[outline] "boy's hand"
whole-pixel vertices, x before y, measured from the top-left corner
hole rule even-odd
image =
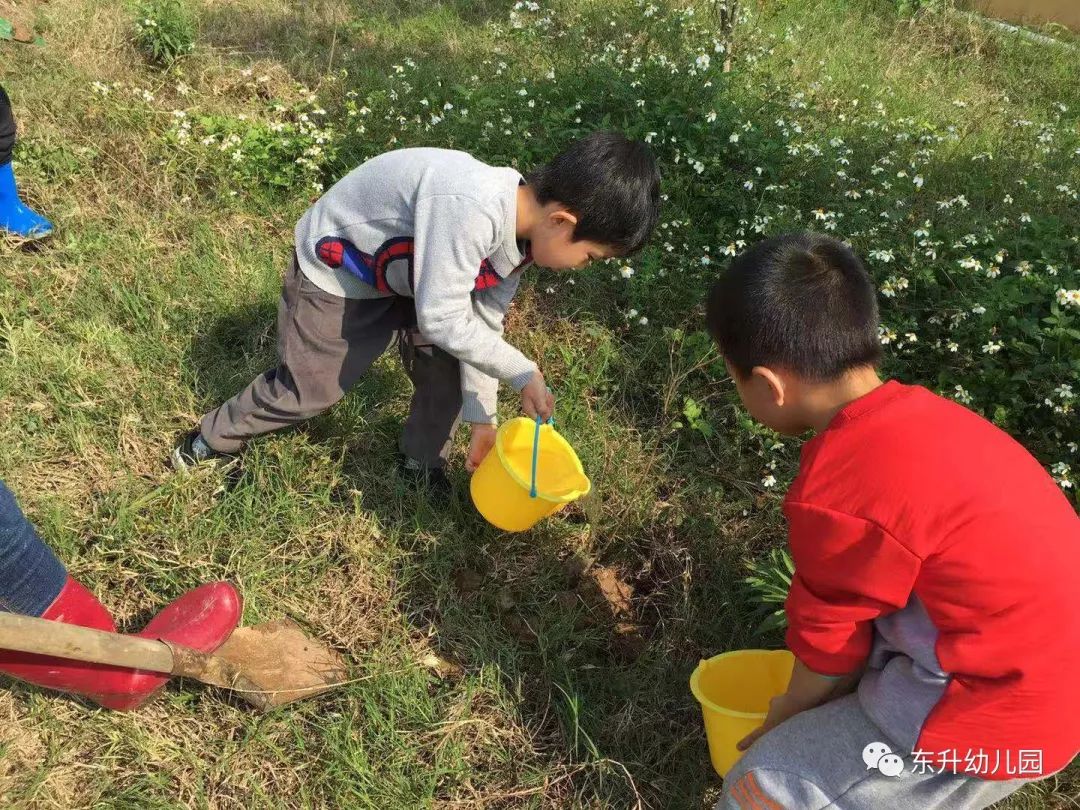
[[[496,438],[496,427],[491,424],[473,423],[471,427],[471,439],[465,468],[471,473],[475,471],[494,446]]]
[[[862,667],[851,673],[841,676],[832,676],[822,675],[812,671],[803,664],[801,660],[796,659],[787,691],[771,699],[768,713],[763,725],[745,737],[737,745],[738,750],[743,751],[766,732],[798,713],[815,707],[849,692],[856,686],[863,673]]]
[[[526,415],[534,419],[538,417],[545,421],[549,419],[553,413],[555,402],[553,394],[548,390],[543,374],[538,370],[520,392],[522,403],[522,409]]]
[[[741,740],[736,746],[739,751],[744,751],[765,733],[808,707],[793,699],[791,695],[785,693],[775,697],[770,701],[769,710],[763,725],[756,729]]]

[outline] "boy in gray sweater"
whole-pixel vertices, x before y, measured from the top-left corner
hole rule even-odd
[[[462,152],[430,148],[401,149],[370,159],[338,182],[302,216],[295,230],[295,249],[278,308],[278,363],[234,397],[202,417],[199,427],[186,435],[172,457],[178,469],[207,460],[230,460],[250,438],[316,416],[341,399],[397,336],[402,358],[415,390],[400,442],[402,468],[440,487],[447,486],[443,468],[460,418],[473,428],[466,467],[472,472],[494,445],[497,389],[501,380],[520,393],[522,410],[531,417],[550,417],[555,401],[537,364],[503,339],[503,321],[526,267],[533,262],[556,270],[578,268],[594,260],[630,254],[643,246],[658,220],[659,172],[648,148],[615,132],[597,132],[577,142],[525,178],[512,168],[489,166]]]

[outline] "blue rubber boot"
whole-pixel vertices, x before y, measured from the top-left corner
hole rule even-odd
[[[0,166],[0,231],[6,231],[25,239],[38,239],[49,235],[53,230],[52,223],[21,203],[18,193],[11,162]]]

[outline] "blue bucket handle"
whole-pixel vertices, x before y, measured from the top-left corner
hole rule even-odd
[[[530,497],[534,499],[538,497],[537,484],[538,451],[539,447],[540,429],[543,422],[542,418],[537,416],[535,421],[534,442],[532,456]],[[552,416],[547,420],[547,424],[554,425],[554,417]]]

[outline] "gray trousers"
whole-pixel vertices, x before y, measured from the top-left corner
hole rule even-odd
[[[415,306],[411,299],[396,297],[359,300],[339,297],[321,290],[301,273],[294,253],[279,302],[277,328],[278,365],[255,379],[240,393],[201,418],[200,430],[207,445],[220,452],[234,453],[252,437],[304,421],[328,409],[345,395],[397,336],[403,363],[414,386],[411,408],[400,441],[401,452],[429,467],[444,466],[459,420],[462,402],[459,360],[423,340],[415,329]]]
[[[947,773],[916,767],[910,752],[898,749],[864,713],[854,693],[793,716],[758,739],[727,774],[721,799],[714,810],[925,810],[982,810],[1016,791],[1029,780],[990,781],[969,775]],[[903,759],[903,771],[896,777],[867,767],[863,757],[864,748],[873,743],[884,743]]]

